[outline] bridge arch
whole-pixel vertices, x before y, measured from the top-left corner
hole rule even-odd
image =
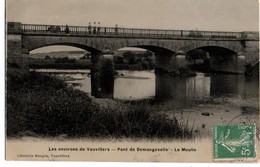
[[[173,53],[174,53],[171,42],[163,40],[145,39],[139,39],[133,38],[135,39],[126,38],[122,39],[118,38],[111,40],[108,38],[104,38],[101,40],[100,38],[99,44],[100,42],[100,47],[103,48],[107,47],[111,50],[116,50],[127,47],[134,47],[146,49],[155,53],[155,54],[159,54],[160,52]]]
[[[211,49],[215,47],[216,48],[222,48],[228,50],[232,52],[238,53],[241,52],[242,48],[241,44],[237,41],[205,41],[198,41],[187,44],[180,49],[186,52],[186,53],[192,51],[192,50],[200,48],[207,49],[207,48]]]
[[[71,46],[73,47],[82,49],[90,52],[95,55],[96,54],[101,53],[101,51],[97,49],[84,45],[82,45],[74,43],[54,43],[56,44],[52,44],[46,45],[38,46],[35,48],[30,48],[30,51],[28,48],[27,52],[28,50],[29,52],[34,50],[37,49],[50,46]]]
[[[215,46],[203,46],[191,50],[187,52],[187,58],[195,60],[196,58],[205,60],[204,61],[204,63],[203,67],[207,67],[209,69],[208,70],[220,72],[237,73],[243,73],[245,69],[245,58],[242,53],[241,55],[240,53],[225,47]],[[196,57],[200,55],[202,55],[202,57]],[[191,57],[195,56],[195,58]],[[202,51],[198,51],[201,50],[203,50]]]
[[[63,37],[48,37],[50,38],[39,37],[31,36],[33,37],[24,36],[22,40],[22,48],[24,52],[29,52],[35,49],[41,48],[42,47],[59,45],[66,46],[71,46],[75,47],[91,52],[92,55],[97,55],[102,53],[102,50],[97,47],[95,47],[94,48],[93,43],[85,42],[87,41],[81,38],[77,38]]]
[[[191,50],[190,50],[186,53],[189,54],[196,50],[201,49],[199,50],[203,50],[209,53],[211,57],[212,56],[234,56],[238,54],[239,53],[235,51],[227,48],[226,47],[212,46],[204,46],[196,48],[195,48]]]

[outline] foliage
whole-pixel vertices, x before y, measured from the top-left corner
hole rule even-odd
[[[75,63],[75,59],[69,59],[68,57],[65,57],[61,58],[57,58],[55,61],[55,63]]]
[[[123,54],[124,59],[128,60],[128,64],[135,64],[136,60],[136,54],[132,52],[128,51]]]
[[[123,62],[123,58],[119,56],[115,56],[114,58],[114,62],[117,64],[123,64],[124,60]]]
[[[195,50],[191,52],[187,55],[187,59],[192,60],[200,59],[207,60],[208,59],[207,56],[206,52],[204,50],[200,49],[195,49]]]
[[[46,54],[45,59],[50,59],[50,57],[51,56],[47,55]]]
[[[114,66],[116,70],[150,70],[154,69],[154,66],[150,65],[140,64],[135,64],[131,65],[127,64],[115,64]]]
[[[177,76],[186,77],[191,77],[196,76],[196,73],[190,69],[189,68],[185,68],[173,69],[169,70],[161,67],[156,67],[155,72],[155,74],[164,75],[164,74],[174,77],[179,77]]]
[[[26,136],[30,135],[35,136],[57,136],[61,135],[69,137],[95,137],[108,138],[112,137],[119,138],[125,137],[134,138],[185,138],[192,136],[192,131],[182,126],[175,120],[170,119],[164,115],[160,115],[155,113],[152,114],[148,109],[138,106],[131,106],[125,109],[119,108],[112,108],[108,107],[103,109],[91,101],[87,94],[69,87],[62,81],[56,78],[33,72],[28,73],[12,72],[10,70],[7,74],[7,136],[11,137]]]
[[[245,75],[247,76],[254,77],[258,77],[259,75],[259,62],[257,63],[254,65],[253,65],[250,63],[246,63],[245,66]]]
[[[87,59],[87,56],[85,55],[80,58],[81,59]]]
[[[75,62],[73,63],[66,62],[64,63],[58,63],[54,62],[58,59],[29,59],[29,68],[36,69],[41,69],[45,68],[52,69],[52,68],[57,69],[90,69],[92,64],[90,59],[85,59],[75,60]]]

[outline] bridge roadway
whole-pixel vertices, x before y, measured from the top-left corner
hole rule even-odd
[[[26,24],[22,24],[21,29],[23,33],[30,33],[50,35],[63,35],[67,34],[75,36],[97,36],[116,37],[120,37],[143,38],[148,38],[167,39],[190,38],[215,38],[240,39],[243,35],[239,32],[228,32],[208,31],[186,30],[170,30],[148,29],[140,29],[130,28],[108,27],[97,27],[75,26],[53,25],[42,25]]]
[[[49,25],[24,24],[17,22],[7,22],[7,56],[8,62],[17,64],[23,68],[27,66],[27,62],[26,58],[30,51],[41,47],[55,45],[61,45],[74,46],[91,52],[93,58],[93,62],[96,62],[104,50],[108,49],[113,51],[125,47],[137,47],[147,49],[155,53],[157,65],[168,68],[179,68],[184,67],[189,63],[185,55],[190,53],[197,49],[205,50],[211,58],[210,64],[212,69],[216,71],[220,71],[238,73],[243,73],[245,63],[255,63],[259,58],[259,37],[258,32],[219,32],[215,31],[173,30],[142,29],[107,27],[96,27],[95,32],[93,27],[81,26]]]

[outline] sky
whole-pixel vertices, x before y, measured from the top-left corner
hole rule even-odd
[[[87,26],[89,22],[101,22],[101,26],[114,27],[117,23],[119,27],[130,28],[144,28],[186,30],[196,30],[194,29],[213,31],[259,31],[259,7],[258,0],[6,0],[6,17],[7,21],[14,21],[31,24],[50,24]]]

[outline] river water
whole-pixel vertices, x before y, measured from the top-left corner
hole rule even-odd
[[[180,77],[170,77],[166,75],[155,75],[154,71],[137,71],[119,70],[118,72],[123,76],[115,78],[114,82],[113,97],[116,99],[126,100],[153,99],[173,99],[177,101],[187,102],[195,100],[200,100],[209,97],[227,97],[258,98],[259,94],[259,83],[257,79],[249,79],[242,75],[219,74],[211,75],[207,75],[203,73],[197,73],[197,76],[188,78]],[[91,70],[66,70],[44,69],[40,69],[35,71],[52,73],[57,76],[66,80],[66,82],[72,85],[76,88],[90,94],[91,92],[91,78],[87,75]]]
[[[194,77],[185,78],[181,77],[170,77],[166,75],[155,75],[154,71],[131,71],[122,70],[118,71],[121,77],[115,78],[114,83],[109,85],[114,86],[106,92],[112,93],[113,98],[123,100],[129,100],[152,99],[150,103],[146,106],[148,110],[158,112],[169,117],[171,119],[176,119],[181,123],[188,126],[191,129],[196,129],[197,137],[210,137],[212,134],[212,129],[213,125],[240,124],[255,124],[259,128],[259,83],[258,79],[247,78],[243,75],[231,75],[225,74],[207,75],[203,73],[199,73]],[[37,71],[50,73],[64,80],[75,88],[91,94],[91,78],[87,75],[91,70],[49,70],[35,70]],[[103,104],[105,99],[95,99],[96,102],[102,102],[98,104]],[[260,133],[258,129],[257,134]]]

